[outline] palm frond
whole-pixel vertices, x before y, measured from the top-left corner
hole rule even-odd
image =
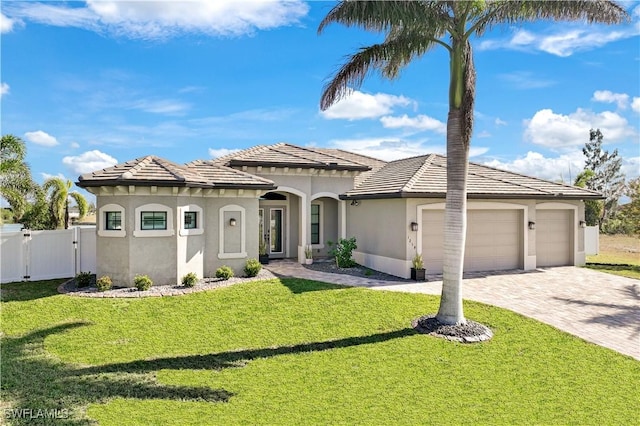
[[[481,35],[487,30],[498,24],[511,24],[541,20],[570,21],[583,21],[590,23],[614,24],[628,22],[630,17],[626,10],[615,1],[603,0],[548,1],[542,0],[535,1],[517,0],[488,0],[484,14],[480,16],[473,28],[473,32],[477,35]]]
[[[89,209],[89,207],[88,203],[86,199],[83,195],[76,191],[69,193],[70,197],[74,199],[79,210],[79,214],[80,218],[83,218],[87,213]]]

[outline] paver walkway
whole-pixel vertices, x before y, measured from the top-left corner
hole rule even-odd
[[[472,278],[465,278],[463,282],[463,297],[508,309],[540,321],[599,345],[612,349],[640,360],[640,281],[577,267],[557,267],[530,271],[513,271],[508,273],[478,274]],[[352,286],[360,286],[375,289],[441,295],[442,280],[416,283],[403,281],[382,281],[346,275],[341,275],[310,270],[292,261],[284,260],[270,263],[267,267],[270,271],[279,276],[296,277]]]

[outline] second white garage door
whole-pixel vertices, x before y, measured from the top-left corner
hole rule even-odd
[[[573,265],[573,234],[571,231],[573,228],[573,211],[568,209],[560,210],[551,210],[541,209],[536,211],[536,267]]]
[[[519,269],[523,268],[522,254],[523,250],[522,237],[522,210],[468,210],[467,234],[464,267],[464,271],[481,271]],[[444,233],[444,212],[440,210],[423,210],[422,227],[422,251],[425,267],[429,273],[441,273],[443,261]]]

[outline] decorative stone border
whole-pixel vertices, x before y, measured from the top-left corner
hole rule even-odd
[[[101,292],[94,287],[79,288],[75,287],[75,277],[58,286],[58,292],[69,296],[95,298],[136,298],[153,297],[176,296],[195,293],[224,287],[228,287],[235,284],[259,280],[264,280],[276,278],[274,274],[267,270],[262,268],[256,277],[233,277],[227,280],[212,278],[201,279],[194,287],[185,287],[181,285],[169,285],[159,286],[153,285],[148,291],[139,291],[134,287],[118,287],[107,291]]]
[[[427,334],[449,340],[456,341],[463,343],[475,343],[490,340],[493,336],[493,332],[487,327],[474,321],[467,320],[465,324],[455,325],[449,325],[441,323],[436,319],[435,314],[423,316],[413,320],[411,324],[414,329],[420,333]]]

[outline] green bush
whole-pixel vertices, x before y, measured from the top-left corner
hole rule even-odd
[[[192,272],[189,273],[182,277],[182,284],[186,287],[194,287],[197,282],[198,282],[198,278],[196,274]]]
[[[134,286],[140,291],[144,291],[149,290],[153,283],[151,279],[146,275],[136,275],[134,278]]]
[[[82,288],[87,287],[91,285],[92,277],[92,275],[90,271],[88,272],[81,272],[76,275],[75,279],[76,287],[78,288]]]
[[[252,259],[248,259],[244,268],[245,275],[248,277],[255,277],[260,271],[262,267],[260,263],[257,259],[251,258]]]
[[[112,281],[110,277],[108,276],[102,276],[96,280],[96,288],[101,292],[109,290],[112,288]]]
[[[217,269],[216,272],[216,277],[219,278],[226,280],[234,276],[234,274],[233,270],[229,267],[225,265],[223,265],[223,266]]]
[[[353,237],[349,239],[340,239],[336,245],[329,251],[329,255],[335,257],[336,263],[339,268],[349,268],[355,266],[356,262],[352,258],[352,254],[353,250],[357,248],[356,239],[357,238]],[[333,246],[333,242],[328,242],[328,246]]]

